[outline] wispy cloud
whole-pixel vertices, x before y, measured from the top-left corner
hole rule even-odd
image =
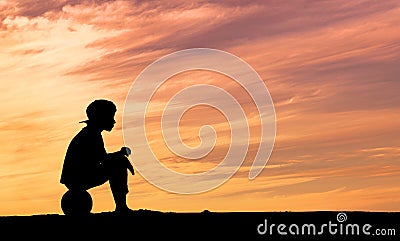
[[[146,66],[164,55],[175,51],[193,47],[216,48],[235,54],[250,64],[259,74],[268,88],[275,105],[277,120],[277,135],[274,151],[267,166],[256,180],[248,181],[247,174],[257,149],[259,125],[256,109],[246,92],[226,76],[194,71],[175,76],[161,88],[149,106],[148,133],[152,146],[165,164],[173,169],[188,173],[196,173],[214,166],[224,157],[229,146],[230,130],[225,118],[214,110],[205,107],[193,109],[183,117],[181,129],[183,139],[190,145],[198,144],[198,129],[205,124],[212,124],[218,133],[217,147],[207,158],[195,163],[172,155],[161,139],[160,117],[167,100],[183,88],[195,84],[204,83],[216,85],[230,92],[243,107],[251,125],[251,145],[243,166],[233,178],[218,189],[200,195],[184,197],[161,192],[139,176],[130,179],[137,205],[154,209],[177,210],[219,209],[224,210],[286,210],[331,209],[399,210],[397,189],[399,166],[399,95],[400,33],[398,29],[400,6],[399,1],[298,1],[287,3],[280,1],[147,1],[53,0],[49,1],[27,0],[21,1],[5,0],[0,2],[0,103],[0,122],[1,170],[2,185],[0,214],[11,214],[47,212],[60,212],[57,201],[65,189],[57,182],[67,143],[82,126],[76,122],[85,118],[84,108],[94,98],[110,98],[118,104],[117,125],[114,132],[104,134],[107,150],[117,150],[124,143],[121,131],[122,114],[125,98],[133,81]],[[96,210],[105,210],[110,201],[106,189],[100,188],[92,191],[101,197]],[[27,180],[48,185],[47,190],[36,190]],[[154,197],[172,201],[162,206],[155,201]],[[204,199],[212,200],[210,208],[204,206]],[[213,114],[213,119],[201,118],[208,114]],[[235,195],[242,195],[239,201]]]

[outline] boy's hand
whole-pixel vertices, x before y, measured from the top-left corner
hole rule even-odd
[[[131,174],[131,175],[135,175],[135,172],[133,168],[129,169],[129,170]]]

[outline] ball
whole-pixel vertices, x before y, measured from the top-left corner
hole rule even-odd
[[[69,190],[62,196],[61,203],[61,208],[65,215],[73,216],[77,216],[90,214],[90,213],[92,209],[93,203],[91,195],[85,190]]]

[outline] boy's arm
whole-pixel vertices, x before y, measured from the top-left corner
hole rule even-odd
[[[133,176],[135,173],[134,169],[132,165],[127,157],[131,154],[131,150],[127,147],[122,147],[119,151],[111,153],[108,153],[108,155],[110,158],[117,157],[125,157],[126,164],[125,162],[126,167],[131,173]]]
[[[122,147],[120,151],[121,152],[126,156],[126,162],[128,163],[126,163],[128,170],[132,173],[130,174],[135,175],[135,172],[133,167],[131,163],[127,157],[131,154],[131,149],[127,147]]]
[[[132,175],[135,175],[135,172],[133,167],[128,158],[127,160],[126,158],[127,162],[127,167],[129,171],[130,171]]]
[[[130,155],[130,149],[126,147],[123,147],[118,151],[110,153],[107,153],[107,156],[112,159],[118,157],[126,156],[126,157]]]

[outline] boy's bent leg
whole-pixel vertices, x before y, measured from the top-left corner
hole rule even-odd
[[[124,160],[121,158],[115,158],[111,160],[110,161],[108,166],[109,170],[109,180],[110,186],[113,192],[127,194],[129,191],[127,181],[128,183],[128,175],[126,167],[124,165]]]
[[[114,199],[116,206],[116,210],[122,210],[120,211],[130,210],[127,205],[126,200],[126,196],[129,191],[128,186],[128,175],[124,160],[120,159],[126,157],[122,157],[117,159],[117,158],[110,160],[109,166],[110,170],[109,181],[111,189]]]

